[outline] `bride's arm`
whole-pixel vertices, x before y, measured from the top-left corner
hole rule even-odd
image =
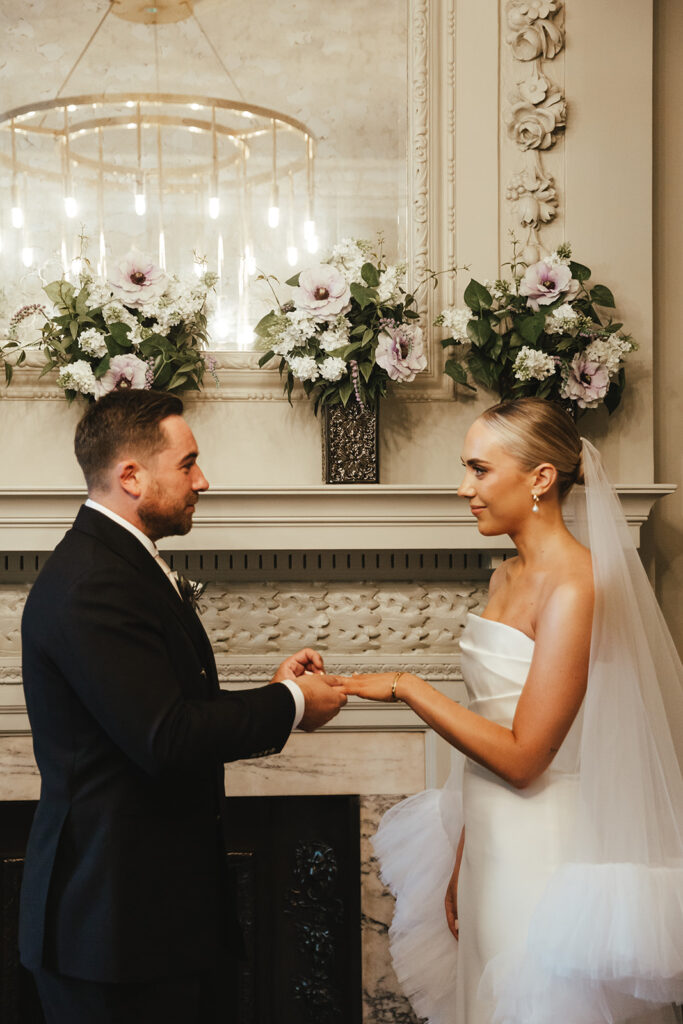
[[[435,731],[455,747],[518,788],[525,788],[548,767],[567,733],[580,707],[585,691],[588,671],[593,603],[592,585],[573,581],[556,587],[538,617],[533,660],[510,728],[495,723],[457,704],[419,677],[409,673],[401,674],[396,687],[396,697],[404,701]],[[344,688],[347,693],[377,700],[390,700],[394,673],[356,675],[347,681]]]

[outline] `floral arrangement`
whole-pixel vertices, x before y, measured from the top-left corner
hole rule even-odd
[[[281,305],[271,283],[277,279],[261,275],[273,291],[278,306],[262,318],[254,330],[267,350],[258,363],[262,366],[275,357],[280,357],[279,370],[284,379],[284,390],[290,401],[295,379],[301,381],[306,394],[313,399],[316,414],[320,407],[342,404],[345,408],[351,398],[360,406],[376,407],[380,398],[385,397],[389,380],[401,383],[412,381],[428,364],[414,295],[404,290],[405,265],[387,264],[381,252],[373,254],[371,242],[346,238],[335,246],[323,262],[300,272],[285,283],[295,289],[292,300]]]
[[[200,279],[183,283],[175,275],[170,275],[133,248],[106,281],[91,274],[87,262],[77,287],[65,278],[47,284],[43,289],[57,310],[52,315],[40,304],[21,307],[10,320],[9,341],[0,351],[0,357],[4,360],[6,383],[11,383],[14,365],[22,365],[28,348],[41,349],[45,356],[44,374],[57,369],[57,383],[71,402],[79,394],[92,401],[117,388],[150,388],[175,392],[200,389],[206,368],[213,372],[212,360],[203,352],[207,345],[207,299],[217,277],[205,272]],[[38,336],[34,336],[36,315],[44,320]]]
[[[533,396],[559,401],[576,419],[587,409],[593,409],[604,403],[610,414],[618,407],[625,384],[624,357],[637,347],[632,338],[622,332],[623,325],[608,318],[603,322],[596,309],[614,309],[615,299],[608,288],[598,283],[589,288],[590,268],[572,261],[570,245],[564,244],[547,257],[529,266],[517,258],[517,242],[513,239],[512,280],[497,280],[492,286],[471,280],[464,293],[465,308],[451,308],[443,311],[434,324],[445,327],[451,334],[441,343],[445,346],[469,346],[446,362],[445,371],[457,384],[474,389],[468,378],[506,399]]]

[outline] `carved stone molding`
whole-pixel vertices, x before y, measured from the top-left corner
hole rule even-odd
[[[563,0],[509,0],[505,6],[506,42],[510,49],[513,65],[514,85],[507,92],[508,105],[504,114],[507,138],[523,155],[523,163],[507,184],[506,195],[518,224],[525,229],[525,241],[522,256],[528,263],[537,260],[541,253],[540,232],[543,226],[553,221],[558,214],[559,200],[554,178],[545,171],[541,155],[554,147],[566,127],[566,100],[560,87],[545,73],[544,63],[553,60],[563,50],[565,40]],[[525,74],[520,79],[519,72],[523,67]]]

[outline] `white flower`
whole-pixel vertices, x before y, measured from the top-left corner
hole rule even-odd
[[[73,390],[87,395],[96,393],[98,386],[93,370],[88,362],[84,360],[77,360],[60,369],[57,379],[58,385],[66,390]]]
[[[278,322],[271,335],[274,340],[271,346],[272,350],[276,355],[285,356],[296,347],[304,346],[310,338],[314,336],[317,324],[317,320],[304,310],[294,310],[278,318]]]
[[[115,323],[122,323],[127,325],[131,328],[131,332],[139,326],[139,322],[135,316],[122,306],[124,305],[115,300],[108,303],[102,307],[102,315],[108,327]]]
[[[168,286],[169,279],[165,272],[153,262],[151,258],[132,247],[128,254],[119,263],[110,282],[114,294],[125,306],[144,309],[157,302]]]
[[[399,287],[403,282],[405,275],[405,264],[387,266],[381,275],[379,285],[377,290],[379,301],[384,304],[396,304],[401,298]]]
[[[87,355],[97,358],[103,357],[107,352],[107,348],[104,340],[104,336],[95,328],[90,328],[83,332],[78,338],[78,344],[82,351]]]
[[[309,316],[313,316],[320,321],[325,321],[347,310],[350,306],[350,291],[348,283],[342,273],[335,266],[320,264],[301,271],[299,278],[299,287],[295,289],[295,301],[299,309],[304,310]]]
[[[577,326],[576,322],[579,318],[578,313],[567,303],[563,303],[554,310],[550,316],[546,317],[544,328],[545,332],[552,335],[557,334],[564,333],[571,330]]]
[[[467,327],[468,322],[473,318],[472,311],[468,308],[450,308],[445,310],[441,314],[440,319],[444,327],[448,330],[456,342],[468,342]]]
[[[603,364],[611,377],[617,373],[624,355],[633,350],[633,343],[627,339],[616,335],[612,335],[607,338],[598,338],[591,342],[585,350],[585,357],[589,362]]]
[[[370,248],[370,243],[363,241],[357,241],[351,238],[345,238],[333,247],[330,253],[322,262],[332,264],[340,272],[349,285],[353,283],[364,284],[361,273],[362,267],[367,260]]]
[[[543,380],[553,374],[557,368],[555,358],[539,350],[524,346],[518,352],[513,368],[514,375],[518,380],[526,382],[532,379]]]
[[[136,389],[144,389],[149,386],[147,379],[148,364],[131,353],[125,353],[113,357],[110,362],[108,370],[97,383],[96,390],[97,398],[113,390]]]
[[[298,357],[292,357],[289,361],[290,368],[295,377],[303,381],[309,380],[314,381],[319,377],[319,368],[315,359],[310,356],[302,356]]]
[[[350,325],[345,316],[341,315],[335,320],[328,324],[327,329],[319,334],[317,339],[321,349],[325,352],[330,352],[340,348],[349,343],[350,333]]]
[[[321,376],[326,380],[331,382],[338,381],[347,371],[347,364],[343,358],[329,356],[319,364],[319,371]]]
[[[111,301],[112,297],[112,289],[109,283],[105,280],[101,278],[93,278],[87,282],[89,302],[90,309],[100,307]]]
[[[547,257],[546,262],[552,266],[557,266],[561,265],[568,266],[570,262],[570,256],[559,255],[557,251],[554,251]]]

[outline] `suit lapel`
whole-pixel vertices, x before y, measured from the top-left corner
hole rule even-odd
[[[213,653],[209,639],[196,613],[177,592],[161,567],[133,534],[96,510],[82,505],[72,528],[93,536],[131,564],[154,590],[158,598],[183,627],[204,665],[208,667],[218,684]]]

